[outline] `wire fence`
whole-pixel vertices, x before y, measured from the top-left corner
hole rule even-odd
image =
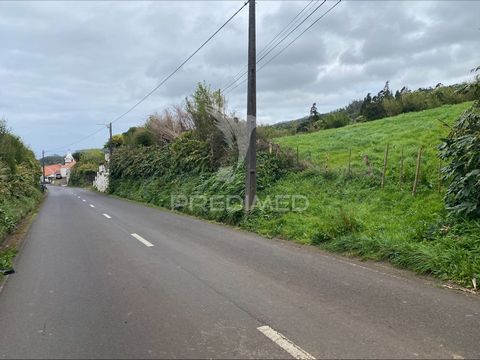
[[[268,148],[269,154],[284,155],[293,158],[297,166],[308,169],[314,169],[326,175],[340,175],[350,179],[369,178],[371,183],[376,184],[382,189],[386,187],[396,186],[399,190],[411,192],[412,196],[416,195],[420,189],[441,192],[445,191],[442,171],[444,164],[438,156],[438,151],[437,147],[421,145],[402,145],[387,143],[382,147],[376,146],[369,151],[349,147],[341,151],[336,150],[331,152],[324,151],[302,150],[298,146],[294,148],[280,145],[269,141]]]

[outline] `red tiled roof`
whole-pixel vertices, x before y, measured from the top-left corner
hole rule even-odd
[[[55,165],[51,165],[45,166],[45,176],[49,176],[54,175],[59,172],[62,166],[61,164],[53,164]]]

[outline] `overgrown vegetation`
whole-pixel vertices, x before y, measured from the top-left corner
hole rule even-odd
[[[32,151],[26,147],[18,137],[10,133],[4,120],[0,120],[0,245],[8,234],[12,232],[20,221],[31,211],[37,206],[41,198],[40,185],[40,163],[36,160]],[[6,252],[0,252],[0,269],[9,264],[13,255],[12,249]]]
[[[473,83],[467,87],[467,91],[471,91],[476,95],[477,99],[469,109],[462,114],[451,130],[441,147],[441,157],[449,162],[447,166],[443,169],[444,178],[449,184],[445,199],[448,210],[458,216],[476,219],[480,218],[480,74],[477,74]],[[472,71],[480,72],[480,66]]]
[[[110,178],[109,191],[113,194],[169,208],[173,205],[175,209],[207,218],[237,224],[244,218],[243,206],[245,168],[237,165],[238,150],[235,135],[227,142],[219,124],[219,117],[227,117],[224,108],[224,100],[217,91],[213,91],[204,84],[199,84],[193,95],[187,99],[183,108],[176,106],[174,111],[168,112],[148,118],[144,126],[133,128],[126,133],[122,134],[123,144],[115,149],[110,168]],[[266,188],[279,179],[294,167],[293,157],[286,154],[276,156],[267,152],[268,146],[261,141],[258,145],[258,186],[260,190]],[[208,199],[222,195],[234,197],[230,203],[231,207],[224,206],[212,211],[213,207],[217,208],[219,204],[212,203]],[[138,139],[136,134],[148,133],[151,142],[124,140],[129,138]],[[240,126],[240,121],[230,116],[226,121],[229,126]],[[183,199],[177,202],[175,197]],[[188,197],[188,201],[183,201],[184,197]]]
[[[105,163],[105,156],[102,150],[96,149],[89,149],[87,150],[77,151],[72,155],[77,162],[71,171],[69,185],[74,186],[87,187],[92,186],[95,177],[100,165]]]
[[[17,253],[17,250],[13,248],[10,248],[3,251],[0,251],[0,279],[1,279],[3,275],[3,271],[8,271],[12,269],[13,267],[13,260]]]

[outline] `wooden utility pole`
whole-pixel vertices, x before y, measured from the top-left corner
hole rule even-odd
[[[109,129],[109,161],[111,161],[111,159],[113,151],[113,142],[112,127],[112,123],[110,122],[107,126]]]
[[[255,11],[255,0],[249,0],[249,19],[248,42],[248,79],[247,102],[247,122],[246,126],[247,136],[246,176],[245,207],[245,211],[250,211],[254,205],[256,196],[256,54]]]
[[[45,187],[45,152],[46,151],[42,150],[42,181],[41,188],[42,192],[44,191]]]

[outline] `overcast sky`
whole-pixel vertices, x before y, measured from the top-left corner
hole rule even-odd
[[[100,123],[107,123],[125,111],[163,79],[244,3],[239,1],[76,2],[24,2],[0,2],[0,117],[6,118],[11,129],[23,139],[38,154],[44,149],[58,148],[76,141],[95,131]],[[260,123],[271,123],[298,118],[307,114],[312,103],[316,102],[320,111],[326,112],[348,104],[351,100],[364,97],[367,92],[377,92],[388,79],[392,88],[409,87],[414,88],[459,82],[470,78],[469,70],[480,63],[480,1],[442,1],[372,2],[344,1],[258,74],[258,117]],[[204,80],[214,88],[223,88],[245,66],[247,55],[247,7],[174,77],[134,111],[114,125],[114,134],[143,123],[147,115],[183,101],[194,89],[197,82]],[[257,5],[257,51],[261,50],[309,1],[259,1]],[[229,109],[244,117],[246,100],[246,86],[242,85],[228,96]],[[107,134],[106,130],[80,143],[57,151],[63,154],[66,150],[103,146]],[[296,33],[309,24],[335,3],[328,0]]]

